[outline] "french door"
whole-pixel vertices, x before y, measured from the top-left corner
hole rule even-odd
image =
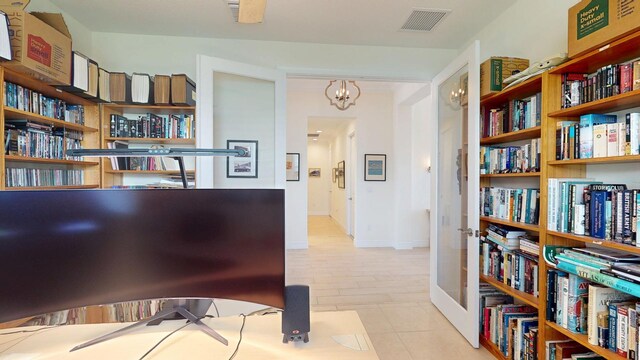
[[[478,197],[479,181],[479,58],[479,43],[475,42],[435,77],[432,83],[432,121],[433,129],[432,166],[434,179],[432,183],[431,210],[430,296],[433,303],[474,347],[479,347],[478,297],[479,293],[479,258],[478,247],[479,201]]]

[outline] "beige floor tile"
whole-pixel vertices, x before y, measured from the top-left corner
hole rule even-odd
[[[377,333],[369,334],[369,336],[380,360],[412,360],[412,358],[397,334],[393,332],[388,333]]]
[[[420,332],[399,332],[398,335],[402,343],[414,360],[430,360],[453,359],[476,360],[488,360],[495,359],[490,353],[483,348],[479,349],[475,349],[470,345],[466,341],[457,331],[450,329],[435,330]]]
[[[391,324],[383,313],[380,308],[362,308],[356,310],[368,334],[379,333],[385,333],[394,332],[394,329]]]
[[[315,312],[328,311],[335,311],[340,310],[334,305],[310,305],[310,310]]]
[[[408,307],[404,306],[400,307],[393,307],[388,306],[380,308],[391,323],[395,331],[399,332],[414,331],[423,331],[440,329],[444,326],[448,327],[450,325],[444,316],[436,310],[428,311],[419,306]]]
[[[333,296],[319,296],[317,299],[318,304],[329,304],[333,305],[344,304],[373,304],[386,303],[391,302],[391,297],[387,294],[375,294],[371,295]]]

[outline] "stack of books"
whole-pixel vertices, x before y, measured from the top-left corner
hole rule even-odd
[[[533,139],[527,144],[520,146],[482,146],[480,149],[480,174],[524,173],[529,172],[536,172],[540,170],[540,149],[541,145],[539,137],[538,139]]]
[[[517,189],[494,187],[485,187],[480,189],[480,208],[481,216],[486,216],[516,222],[531,224],[537,224],[539,215],[539,189]]]
[[[481,130],[482,137],[489,137],[539,126],[541,122],[541,92],[528,98],[512,100],[500,107],[482,111]]]

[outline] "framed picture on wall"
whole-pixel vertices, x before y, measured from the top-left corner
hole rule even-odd
[[[344,189],[345,187],[345,161],[338,162],[337,175],[338,188]]]
[[[258,140],[227,140],[227,149],[242,149],[246,152],[244,156],[233,157],[231,156],[227,157],[227,178],[258,178]]]
[[[300,153],[287,153],[286,158],[286,181],[300,181]]]
[[[365,181],[386,181],[386,154],[365,154]]]
[[[321,175],[321,169],[319,168],[309,168],[309,177],[320,177]]]

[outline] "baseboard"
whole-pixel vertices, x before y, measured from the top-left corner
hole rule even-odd
[[[308,242],[306,241],[298,241],[296,242],[287,243],[285,246],[286,251],[287,250],[292,249],[308,249]]]
[[[417,241],[404,242],[395,244],[394,248],[400,250],[400,249],[407,250],[405,249],[422,248],[428,248],[429,246],[429,241],[427,240],[415,240]]]

